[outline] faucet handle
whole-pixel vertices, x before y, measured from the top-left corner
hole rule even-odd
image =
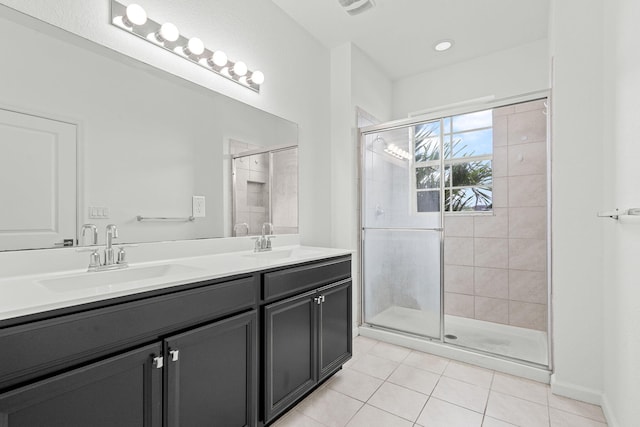
[[[97,249],[96,249],[91,253],[90,258],[89,268],[95,267],[99,267],[101,264],[101,258],[99,253]]]
[[[82,244],[83,246],[87,246],[85,242],[86,241],[85,236],[85,234],[87,230],[91,231],[91,235],[90,236],[92,241],[91,245],[95,245],[98,243],[98,239],[97,226],[94,224],[83,224],[81,228]]]
[[[272,248],[272,244],[271,239],[273,239],[277,237],[278,236],[273,235],[270,235],[266,236],[266,247],[267,249],[271,249]]]

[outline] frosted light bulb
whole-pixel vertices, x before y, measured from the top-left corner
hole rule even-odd
[[[159,31],[156,35],[157,39],[161,42],[165,41],[174,42],[179,39],[179,33],[178,29],[174,24],[170,23],[163,23]]]
[[[247,72],[248,71],[247,67],[245,63],[241,61],[237,61],[234,65],[232,69],[233,74],[237,75],[238,76],[244,76]]]
[[[147,15],[144,9],[140,6],[136,4],[132,4],[126,7],[125,17],[123,18],[123,22],[126,26],[131,27],[135,26],[140,26],[145,24],[147,20]]]
[[[250,81],[255,84],[260,85],[264,82],[265,77],[263,73],[260,71],[255,70],[251,75],[250,79]]]
[[[228,57],[227,56],[223,51],[217,50],[213,53],[211,60],[209,61],[212,62],[214,66],[222,67],[226,65],[228,61]]]
[[[192,37],[194,38],[189,39],[187,46],[184,50],[185,54],[189,55],[193,55],[197,56],[201,55],[204,51],[204,45],[202,41],[198,38],[196,37]]]

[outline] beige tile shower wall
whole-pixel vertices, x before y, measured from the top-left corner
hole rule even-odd
[[[445,251],[444,255],[445,313],[471,318],[539,330],[547,330],[547,249],[546,232],[547,228],[546,157],[546,119],[543,100],[494,109],[494,209],[492,215],[445,215]]]

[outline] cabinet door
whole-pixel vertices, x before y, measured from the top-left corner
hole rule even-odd
[[[256,421],[257,393],[257,313],[253,311],[224,320],[212,323],[169,338],[165,340],[166,368],[166,415],[168,427],[191,427],[212,426],[231,427],[254,426]]]
[[[316,349],[315,292],[310,292],[265,306],[264,311],[264,370],[265,374],[264,391],[264,421],[268,422],[316,385],[317,373]]]
[[[351,279],[319,289],[318,294],[322,303],[318,305],[319,347],[319,381],[334,372],[352,356],[352,292]]]
[[[162,348],[160,343],[151,345],[104,360],[0,395],[0,427],[32,427],[36,426],[57,427],[160,427],[162,423],[162,370],[153,365],[153,358],[161,354]]]

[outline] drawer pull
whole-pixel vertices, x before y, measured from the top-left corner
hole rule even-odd
[[[175,362],[179,360],[179,350],[170,350],[169,353],[171,357],[171,361]]]
[[[164,364],[164,361],[162,356],[157,357],[153,358],[153,367],[157,369],[159,369],[163,368]]]

